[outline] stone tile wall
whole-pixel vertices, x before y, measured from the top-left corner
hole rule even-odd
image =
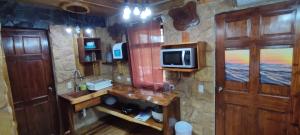
[[[56,89],[58,95],[69,92],[73,91],[73,89],[67,89],[67,83],[73,81],[73,76],[72,72],[76,69],[81,69],[82,67],[79,62],[78,50],[77,46],[77,34],[68,34],[65,30],[66,26],[60,25],[51,25],[50,28],[49,38],[52,55],[53,62],[54,76]],[[110,79],[114,80],[113,73],[116,71],[116,74],[119,74],[118,70],[116,70],[115,70],[118,64],[114,65],[110,65],[100,64],[100,76],[89,76],[84,79],[82,83],[93,80],[102,79],[102,78],[106,79]],[[104,115],[92,109],[87,109],[87,118],[81,118],[79,113],[75,120],[76,124],[75,128],[77,129],[85,126],[95,122]],[[109,36],[106,28],[97,27],[93,30],[95,34],[91,34],[95,37],[101,37],[101,49],[103,50],[102,57],[105,60],[105,54],[108,47],[115,43]],[[128,69],[128,65],[124,67]],[[125,74],[129,74],[128,72]]]
[[[52,55],[53,66],[55,83],[56,89],[58,95],[73,91],[73,88],[68,90],[67,85],[68,82],[73,82],[73,70],[82,68],[78,62],[79,60],[77,45],[77,34],[70,34],[65,31],[66,26],[60,25],[51,25],[50,28],[49,38]],[[97,121],[103,114],[95,111],[92,109],[87,109],[87,117],[83,118],[79,116],[81,115],[78,113],[75,119],[75,124],[76,122],[75,128],[77,129],[93,123]],[[91,76],[85,77],[82,83],[93,80],[101,79],[102,78],[106,78],[111,79],[111,70],[104,68],[105,72],[100,72],[104,75],[96,76]],[[106,34],[102,32],[96,32],[95,37],[101,37]],[[95,32],[96,30],[104,28],[96,28]],[[106,38],[103,38],[104,43]],[[64,115],[60,117],[65,117]],[[102,67],[99,68],[102,69]]]
[[[191,123],[194,129],[193,131],[195,135],[215,135],[215,94],[214,90],[215,84],[215,25],[214,18],[215,14],[223,12],[241,9],[246,7],[233,7],[231,0],[199,0],[197,7],[197,11],[200,18],[200,24],[194,27],[189,28],[186,32],[189,32],[191,42],[206,41],[208,45],[206,53],[207,67],[195,73],[191,74],[176,73],[166,72],[166,76],[167,80],[172,81],[176,83],[176,90],[179,94],[181,98],[181,109],[182,119]],[[76,46],[76,36],[65,33],[65,26],[58,25],[50,26],[49,38],[52,54],[56,89],[58,94],[65,93],[69,91],[66,87],[66,83],[72,79],[72,72],[76,67],[76,60],[78,56],[75,51],[74,46]],[[15,134],[16,130],[16,125],[13,120],[13,111],[10,102],[10,89],[8,84],[6,66],[3,52],[0,49],[0,121],[0,132],[11,134]],[[110,65],[100,65],[101,76],[87,77],[85,81],[104,77],[111,78],[117,82],[130,84],[130,81],[127,81],[128,76],[130,78],[128,63],[117,63],[112,66]],[[164,18],[164,36],[166,44],[174,44],[181,43],[181,32],[175,30],[172,24],[172,19],[167,14],[168,10],[161,13]],[[83,119],[77,118],[77,128],[81,127],[96,121],[100,115],[91,110],[88,110],[88,117]],[[95,35],[101,37],[104,49],[109,45],[114,43],[108,35],[106,28],[95,28]],[[204,93],[199,93],[197,89],[199,84],[202,84],[206,87]],[[120,17],[113,17],[109,18],[109,22],[117,22]],[[266,0],[265,4],[277,2],[283,0]],[[122,79],[117,79],[119,75]],[[111,25],[113,23],[107,23]]]
[[[2,45],[0,47],[0,134],[7,135],[17,135],[17,128],[16,123],[14,118],[14,114],[13,110],[11,93],[10,89],[10,85],[8,77],[7,68],[5,60],[5,56],[4,51]],[[1,40],[1,31],[0,34],[0,44],[2,43]],[[1,30],[1,23],[0,25],[0,32]]]
[[[251,7],[250,6],[238,7],[234,7],[232,0],[197,0],[197,12],[200,18],[200,24],[196,26],[190,28],[185,31],[189,33],[190,37],[190,42],[206,41],[208,44],[206,51],[206,61],[207,66],[200,70],[195,73],[181,73],[171,72],[165,71],[166,80],[175,83],[176,87],[176,92],[178,92],[181,99],[181,119],[187,121],[192,124],[193,128],[193,135],[215,135],[215,67],[215,30],[216,32],[214,18],[216,14],[223,12],[237,10],[246,8]],[[168,10],[159,13],[163,16],[164,24],[164,36],[165,44],[175,44],[182,43],[182,32],[176,30],[173,25],[172,19],[168,14]],[[113,23],[118,21],[121,17],[119,16],[113,16],[108,19],[108,25],[112,25]],[[255,6],[283,1],[284,0],[265,0],[265,2],[254,5],[250,5]],[[205,88],[204,93],[198,93],[198,85],[200,84],[204,85]],[[185,0],[185,4],[186,3],[193,0]]]
[[[114,62],[114,64],[112,65],[108,65],[102,64],[101,67],[101,76],[108,78],[111,78],[114,82],[119,83],[131,85],[131,80],[129,67],[128,62]],[[109,35],[107,28],[96,28],[95,31],[97,36],[100,37],[101,37],[101,43],[103,52],[102,57],[104,62],[106,57],[105,55],[107,51],[111,51],[112,46],[116,43]],[[124,35],[122,39],[123,41],[121,42],[126,42],[126,38]],[[107,21],[111,25],[116,22]]]
[[[176,86],[176,90],[179,94],[181,98],[181,112],[182,120],[187,121],[192,124],[193,128],[193,133],[196,135],[215,135],[215,46],[216,48],[215,41],[215,23],[214,19],[215,15],[222,12],[236,10],[250,7],[234,7],[232,1],[228,0],[198,0],[197,8],[197,12],[200,18],[200,24],[196,26],[190,28],[185,31],[189,33],[190,37],[190,42],[205,41],[209,44],[206,50],[206,61],[207,66],[200,70],[195,73],[187,74],[166,72],[166,77],[168,81],[175,82]],[[165,11],[161,13],[164,18],[164,34],[165,44],[174,44],[181,43],[182,32],[176,30],[173,26],[173,20],[168,15],[168,11]],[[204,85],[205,89],[203,93],[198,92],[198,85],[200,84]],[[269,4],[274,2],[278,2],[278,0],[266,0],[266,2],[261,4]],[[192,1],[190,0],[185,0],[185,2]],[[259,6],[257,5],[251,5],[254,6]]]

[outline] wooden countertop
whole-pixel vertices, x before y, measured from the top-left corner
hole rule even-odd
[[[87,90],[76,92],[71,92],[64,94],[60,95],[58,95],[62,98],[70,102],[70,104],[77,104],[91,99],[99,97],[103,95],[107,94],[107,89],[103,89],[105,90],[95,91],[91,91]]]
[[[109,94],[116,96],[124,97],[130,99],[142,100],[144,101],[151,102],[158,105],[166,106],[170,104],[175,97],[177,97],[177,94],[174,92],[165,92],[167,93],[159,92],[155,92],[151,90],[139,89],[131,87],[133,86],[126,85],[116,84],[109,88],[108,93]]]
[[[177,94],[174,92],[165,92],[167,93],[159,92],[155,92],[151,90],[133,88],[132,86],[119,84],[114,84],[113,86],[105,89],[93,92],[89,91],[84,91],[67,93],[59,96],[61,97],[69,101],[70,101],[71,104],[75,104],[79,103],[95,98],[99,97],[106,94],[110,94],[115,96],[124,97],[130,99],[140,100],[150,102],[158,105],[167,106],[171,103],[173,99],[177,97]]]

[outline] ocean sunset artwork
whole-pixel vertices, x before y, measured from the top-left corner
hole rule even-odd
[[[225,68],[226,80],[230,81],[247,82],[249,81],[249,65],[250,57],[249,59],[250,53],[249,49],[244,49],[242,50],[226,50],[225,53]]]
[[[277,48],[273,49],[261,49],[260,54],[260,82],[263,84],[272,84],[285,86],[289,86],[291,83],[292,67],[293,49],[291,48]]]

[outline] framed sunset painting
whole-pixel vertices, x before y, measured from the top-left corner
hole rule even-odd
[[[250,54],[250,50],[248,49],[237,49],[231,50],[233,49],[227,49],[229,50],[225,50],[225,77],[227,81],[247,82],[249,81],[249,70]]]
[[[260,82],[263,84],[272,84],[284,86],[289,86],[291,83],[292,68],[293,48],[273,48],[271,49],[261,49],[260,52]]]

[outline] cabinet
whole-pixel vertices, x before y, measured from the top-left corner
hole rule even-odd
[[[101,59],[101,39],[99,38],[78,38],[77,40],[78,44],[79,60],[79,61],[84,67],[84,72],[85,76],[91,75],[94,74],[94,65],[95,63],[99,63]]]
[[[75,123],[75,114],[84,108],[88,108],[92,107],[96,110],[125,120],[152,128],[162,132],[165,135],[173,135],[175,123],[181,119],[180,110],[180,99],[176,93],[172,92],[168,93],[164,93],[156,92],[151,93],[147,90],[140,89],[134,88],[131,86],[119,84],[114,84],[113,86],[106,89],[95,92],[85,91],[67,93],[59,96],[60,105],[61,109],[61,113],[63,117],[63,132],[66,134],[76,134],[74,123]],[[139,102],[146,102],[155,104],[163,107],[163,122],[159,123],[155,121],[151,118],[144,122],[139,120],[135,119],[135,115],[125,115],[119,110],[115,108],[106,106],[100,103],[102,96],[107,94],[113,95],[130,101]]]

